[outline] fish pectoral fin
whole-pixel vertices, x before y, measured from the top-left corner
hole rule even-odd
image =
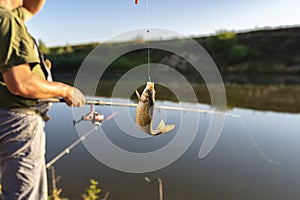
[[[139,101],[141,97],[138,91],[136,89],[135,91],[136,95],[138,99]]]
[[[175,125],[165,125],[164,121],[162,120],[164,119],[162,119],[159,124],[157,128],[157,132],[159,133],[163,133],[168,132],[175,128]]]

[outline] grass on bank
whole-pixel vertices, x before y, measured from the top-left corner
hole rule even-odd
[[[101,192],[101,190],[98,185],[98,182],[95,180],[94,179],[90,179],[90,184],[88,188],[87,188],[85,193],[83,194],[82,195],[82,199],[85,200],[95,200],[99,199],[99,196]],[[60,189],[55,189],[49,193],[48,200],[67,200],[69,199],[61,196],[62,191],[61,187]],[[2,188],[0,184],[0,197],[2,193]]]

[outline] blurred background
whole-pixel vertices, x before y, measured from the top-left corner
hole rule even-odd
[[[197,155],[211,119],[211,115],[201,115],[199,129],[193,144],[180,159],[163,169],[151,173],[139,174],[124,173],[110,168],[97,161],[81,144],[55,164],[56,175],[61,177],[57,184],[63,191],[61,195],[70,199],[82,199],[81,195],[89,185],[89,180],[93,178],[99,182],[99,186],[102,190],[99,196],[104,199],[105,193],[109,192],[107,199],[158,199],[158,184],[145,182],[144,176],[160,177],[164,184],[164,199],[198,199],[279,199],[299,199],[300,195],[299,145],[300,79],[300,27],[299,0],[271,0],[237,1],[233,0],[211,1],[193,0],[189,1],[153,0],[140,0],[138,4],[127,0],[104,1],[92,0],[87,1],[53,0],[47,1],[42,11],[27,24],[32,35],[39,40],[40,49],[53,64],[52,70],[55,80],[73,84],[77,73],[87,56],[97,47],[101,46],[101,55],[112,55],[119,50],[141,45],[145,47],[124,54],[116,59],[108,66],[102,66],[98,63],[96,67],[107,67],[101,77],[95,94],[86,94],[109,100],[118,80],[126,73],[137,66],[150,62],[163,64],[175,69],[186,78],[193,88],[199,102],[193,106],[210,109],[211,99],[203,78],[186,59],[170,51],[152,48],[150,44],[168,42],[182,50],[188,47],[190,38],[203,47],[213,60],[219,71],[225,85],[228,111],[240,115],[239,119],[228,117],[225,122],[221,137],[212,152],[204,159],[199,159]],[[79,137],[72,123],[73,117],[72,110],[64,105],[55,104],[50,113],[53,117],[47,125],[47,161],[52,158]],[[112,119],[102,127],[114,142],[126,149],[141,149],[140,142],[126,136]],[[120,38],[118,35],[137,29],[145,28],[151,31],[151,27],[174,31],[181,34],[155,36],[150,38],[140,34]],[[177,97],[167,88],[157,84],[157,102],[179,106]],[[174,133],[150,139],[150,143],[143,147],[148,148],[154,143],[160,147],[167,144],[174,137]],[[180,125],[180,116],[184,117],[184,113],[168,111],[169,119]],[[107,116],[112,112],[111,107],[99,107],[98,110]],[[201,60],[202,56],[196,52],[185,56],[195,60]],[[129,111],[134,121],[134,109],[130,108]],[[136,102],[135,97],[129,101]]]

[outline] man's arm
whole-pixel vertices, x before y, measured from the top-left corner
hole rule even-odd
[[[23,3],[23,7],[24,7],[26,11],[25,13],[25,17],[24,21],[27,21],[32,18],[35,14],[39,12],[43,6],[45,2],[45,0],[24,0]]]
[[[58,82],[51,82],[47,81],[36,75],[30,70],[29,64],[21,64],[23,65],[16,66],[4,72],[3,75],[4,80],[8,89],[12,94],[20,96],[27,98],[35,99],[44,98],[51,98],[60,97],[64,98],[69,106],[83,106],[85,102],[85,99],[82,93],[77,89],[68,85]]]

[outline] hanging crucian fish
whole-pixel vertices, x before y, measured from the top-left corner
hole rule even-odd
[[[152,125],[152,121],[154,108],[155,100],[155,95],[154,82],[147,82],[147,84],[142,94],[140,95],[136,90],[136,94],[138,98],[138,102],[136,110],[136,124],[145,132],[151,135],[158,135],[167,132],[171,131],[175,126],[176,125],[165,125],[163,118],[160,122],[156,130],[153,130]]]
[[[138,4],[138,0],[135,0],[135,4]]]

